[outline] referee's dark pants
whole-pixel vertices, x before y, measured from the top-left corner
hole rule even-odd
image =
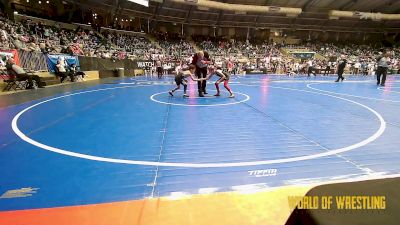
[[[338,78],[337,78],[336,82],[339,82],[340,78],[343,82],[344,78],[343,75],[344,71],[344,67],[343,69],[338,69],[337,74],[338,74]]]
[[[378,66],[377,71],[376,69],[377,79],[377,85],[382,84],[380,85],[385,85],[386,78],[387,74],[388,67],[384,67]],[[381,78],[382,76],[382,80]]]
[[[207,76],[207,67],[202,68],[196,67],[196,74],[197,78],[201,79],[202,78],[206,78]],[[206,93],[206,80],[202,81],[198,81],[198,89],[199,95]]]
[[[308,75],[309,77],[311,73],[315,76],[316,76],[315,69],[311,66],[309,67],[308,68]]]
[[[324,73],[324,77],[325,76],[330,74],[330,66],[326,66]]]

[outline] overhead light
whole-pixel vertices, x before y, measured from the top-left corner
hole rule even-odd
[[[43,2],[39,1],[37,2],[40,4]]]
[[[14,14],[18,14],[18,12],[16,11],[14,11]]]
[[[91,25],[90,21],[89,23],[88,21],[88,25]]]
[[[130,19],[130,22],[132,22],[132,19]]]
[[[29,3],[29,0],[26,0],[27,3]]]
[[[49,4],[49,1],[46,1],[47,4]]]

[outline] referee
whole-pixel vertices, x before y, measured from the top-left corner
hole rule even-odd
[[[377,85],[385,86],[386,77],[388,69],[389,61],[390,63],[389,55],[386,51],[383,55],[379,56],[377,60],[377,64],[378,66],[376,71],[377,77]]]
[[[192,64],[196,66],[196,71],[195,73],[198,79],[205,78],[207,77],[207,66],[210,62],[209,60],[209,56],[207,52],[200,51],[194,55],[192,61],[191,65]],[[202,80],[204,81],[198,81],[198,89],[199,97],[204,97],[204,94],[207,94],[206,89],[206,80]]]

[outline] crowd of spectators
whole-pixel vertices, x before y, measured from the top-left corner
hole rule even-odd
[[[228,39],[221,37],[214,37],[202,35],[192,35],[192,38],[199,47],[199,48],[204,50],[210,53],[217,60],[219,60],[223,58],[235,57],[240,56],[240,51],[237,49],[235,40],[233,39]]]
[[[330,63],[335,66],[337,57],[338,58],[343,55],[347,60],[348,64],[348,69],[351,74],[360,74],[371,75],[376,70],[377,58],[383,54],[384,52],[388,52],[390,56],[390,69],[396,70],[400,67],[399,58],[400,48],[394,48],[374,47],[369,45],[341,44],[308,44],[303,46],[313,51],[322,56],[326,60],[316,60],[315,63],[317,67],[323,67],[327,64]]]
[[[14,49],[37,52],[56,54],[62,53],[76,55],[101,56],[105,52],[109,50],[109,45],[101,37],[91,30],[85,30],[81,28],[74,30],[63,29],[58,25],[51,26],[45,25],[40,22],[36,22],[29,20],[25,20],[20,22],[16,22],[8,20],[3,17],[0,17],[0,40],[1,38],[0,48],[5,49]]]
[[[118,59],[135,59],[161,61],[187,61],[195,52],[195,48],[186,37],[178,33],[166,32],[152,32],[155,42],[149,39],[147,35],[142,34],[118,33],[114,31],[106,31],[101,34],[91,29],[84,29],[78,26],[73,30],[63,28],[56,23],[51,26],[29,20],[18,22],[8,20],[0,15],[0,50],[15,49],[29,51],[56,54],[61,53],[65,54]],[[367,45],[349,45],[308,43],[294,46],[282,45],[269,41],[253,42],[246,40],[198,35],[192,35],[192,39],[199,49],[206,51],[211,55],[213,60],[223,66],[229,62],[234,63],[235,67],[258,69],[263,69],[277,73],[285,73],[289,71],[307,71],[309,66],[315,69],[322,69],[328,66],[334,69],[337,59],[344,54],[348,62],[350,72],[355,74],[364,73],[371,74],[376,66],[376,58],[385,51],[389,51],[391,56],[390,66],[396,70],[400,65],[399,60],[400,48],[378,48]],[[315,57],[311,60],[299,59],[289,54],[285,54],[285,49],[290,48],[301,48],[306,51],[315,52],[319,57]]]
[[[150,60],[154,58],[154,55],[159,55],[162,51],[145,36],[141,35],[120,34],[108,32],[104,32],[103,34],[106,38],[108,42],[113,44],[121,55],[120,57],[121,58],[125,57],[133,60],[138,59]],[[127,54],[123,56],[122,54]]]
[[[157,31],[159,32],[153,32],[153,35],[157,40],[162,50],[163,58],[164,60],[173,61],[184,59],[189,57],[192,56],[195,51],[193,47],[185,37],[177,33],[165,32]]]

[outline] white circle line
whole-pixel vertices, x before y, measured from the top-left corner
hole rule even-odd
[[[161,104],[178,106],[195,107],[211,107],[222,106],[239,104],[248,101],[250,98],[251,97],[247,95],[239,92],[233,92],[236,94],[242,95],[246,97],[246,98],[240,101],[231,102],[229,103],[211,104],[207,105],[197,104],[188,104],[174,103],[166,102],[155,99],[155,96],[162,94],[168,94],[168,91],[164,92],[162,92],[156,93],[150,96],[150,99],[153,101]]]
[[[388,91],[389,93],[393,93],[400,94],[400,92],[399,91],[387,90],[383,89],[385,88],[379,87],[376,89],[383,91],[383,92]]]
[[[354,97],[359,98],[372,100],[385,101],[390,102],[399,103],[400,101],[384,99],[374,98],[367,97],[363,96],[347,94],[335,92],[329,91],[324,90],[312,87],[310,86],[319,83],[310,83],[312,84],[307,84],[307,88],[317,91],[323,92],[326,93],[335,94],[345,96]]]
[[[386,123],[382,116],[377,112],[369,107],[357,102],[337,96],[316,92],[298,89],[279,87],[270,87],[273,88],[277,88],[312,93],[328,96],[350,102],[365,108],[373,113],[377,117],[380,122],[380,127],[373,135],[358,143],[345,147],[321,153],[303,156],[288,158],[270,160],[247,162],[225,163],[184,163],[162,162],[141,161],[135,160],[129,160],[109,158],[90,155],[73,152],[57,148],[40,143],[26,136],[18,127],[18,120],[22,114],[35,107],[48,102],[65,97],[94,92],[130,87],[135,87],[133,86],[127,86],[123,87],[119,87],[100,89],[93,90],[75,93],[53,98],[37,103],[22,110],[13,119],[11,125],[13,130],[20,138],[28,143],[45,150],[69,156],[81,158],[90,160],[113,163],[137,165],[154,166],[177,167],[200,168],[210,168],[233,167],[251,166],[272,164],[292,162],[313,159],[337,154],[352,150],[366,145],[380,137],[384,132],[386,128]]]

